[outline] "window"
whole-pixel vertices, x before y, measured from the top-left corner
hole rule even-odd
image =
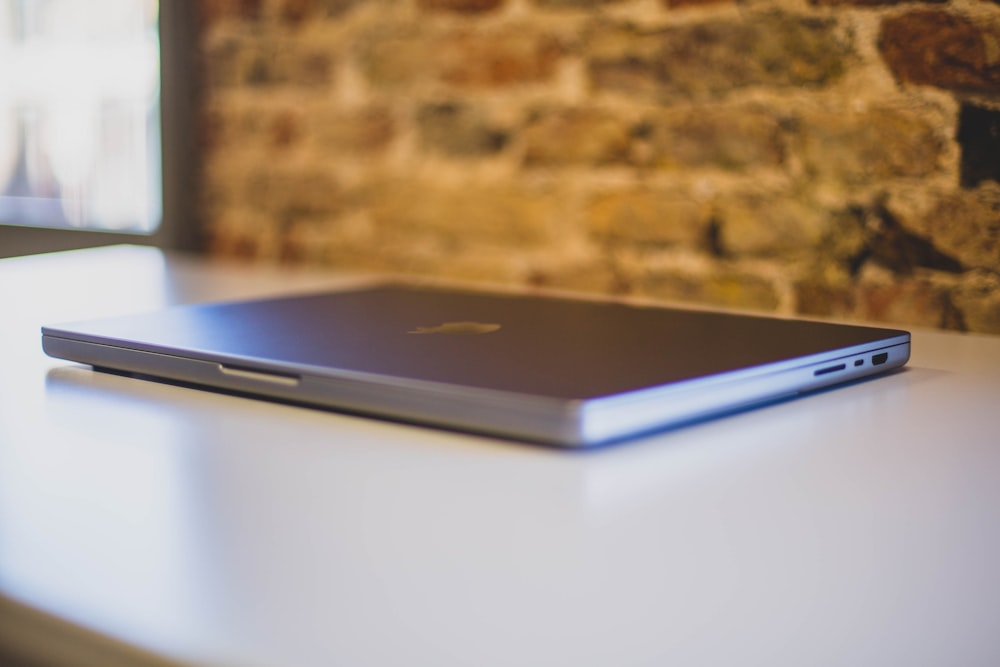
[[[177,42],[194,43],[192,0],[137,0],[0,0],[0,256],[121,241],[178,245],[176,229],[168,229],[180,210],[167,204],[166,196],[180,197],[192,178],[178,183],[178,164],[191,144],[187,111],[194,108],[190,93],[196,87],[188,76],[195,68],[183,65],[177,54],[197,51]],[[165,133],[175,140],[164,156]]]
[[[156,3],[145,0],[0,0],[0,89],[6,92],[0,99],[0,220],[27,225],[123,230],[147,233],[156,230],[161,218],[159,106],[159,62]]]

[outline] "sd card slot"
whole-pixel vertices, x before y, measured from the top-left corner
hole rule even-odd
[[[820,369],[814,371],[814,376],[819,376],[839,371],[846,369],[846,364],[843,363]]]

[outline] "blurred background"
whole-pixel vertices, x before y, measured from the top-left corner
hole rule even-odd
[[[775,312],[1000,333],[1000,5],[994,0],[903,2],[884,0],[191,0],[158,4],[142,0],[0,0],[0,221],[16,226],[59,225],[151,234],[156,243],[271,264],[313,265],[638,296]]]

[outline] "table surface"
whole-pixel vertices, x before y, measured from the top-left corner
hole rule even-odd
[[[0,260],[0,650],[45,664],[256,665],[546,665],[1000,665],[1000,338],[915,329],[911,362],[902,372],[594,451],[568,451],[417,427],[105,374],[42,355],[40,324],[155,309],[169,304],[245,297],[344,284],[342,276],[314,270],[245,267],[129,246]]]

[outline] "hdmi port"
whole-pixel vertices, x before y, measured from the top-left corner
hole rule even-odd
[[[880,353],[873,356],[871,360],[873,365],[880,365],[885,363],[888,359],[888,353]]]

